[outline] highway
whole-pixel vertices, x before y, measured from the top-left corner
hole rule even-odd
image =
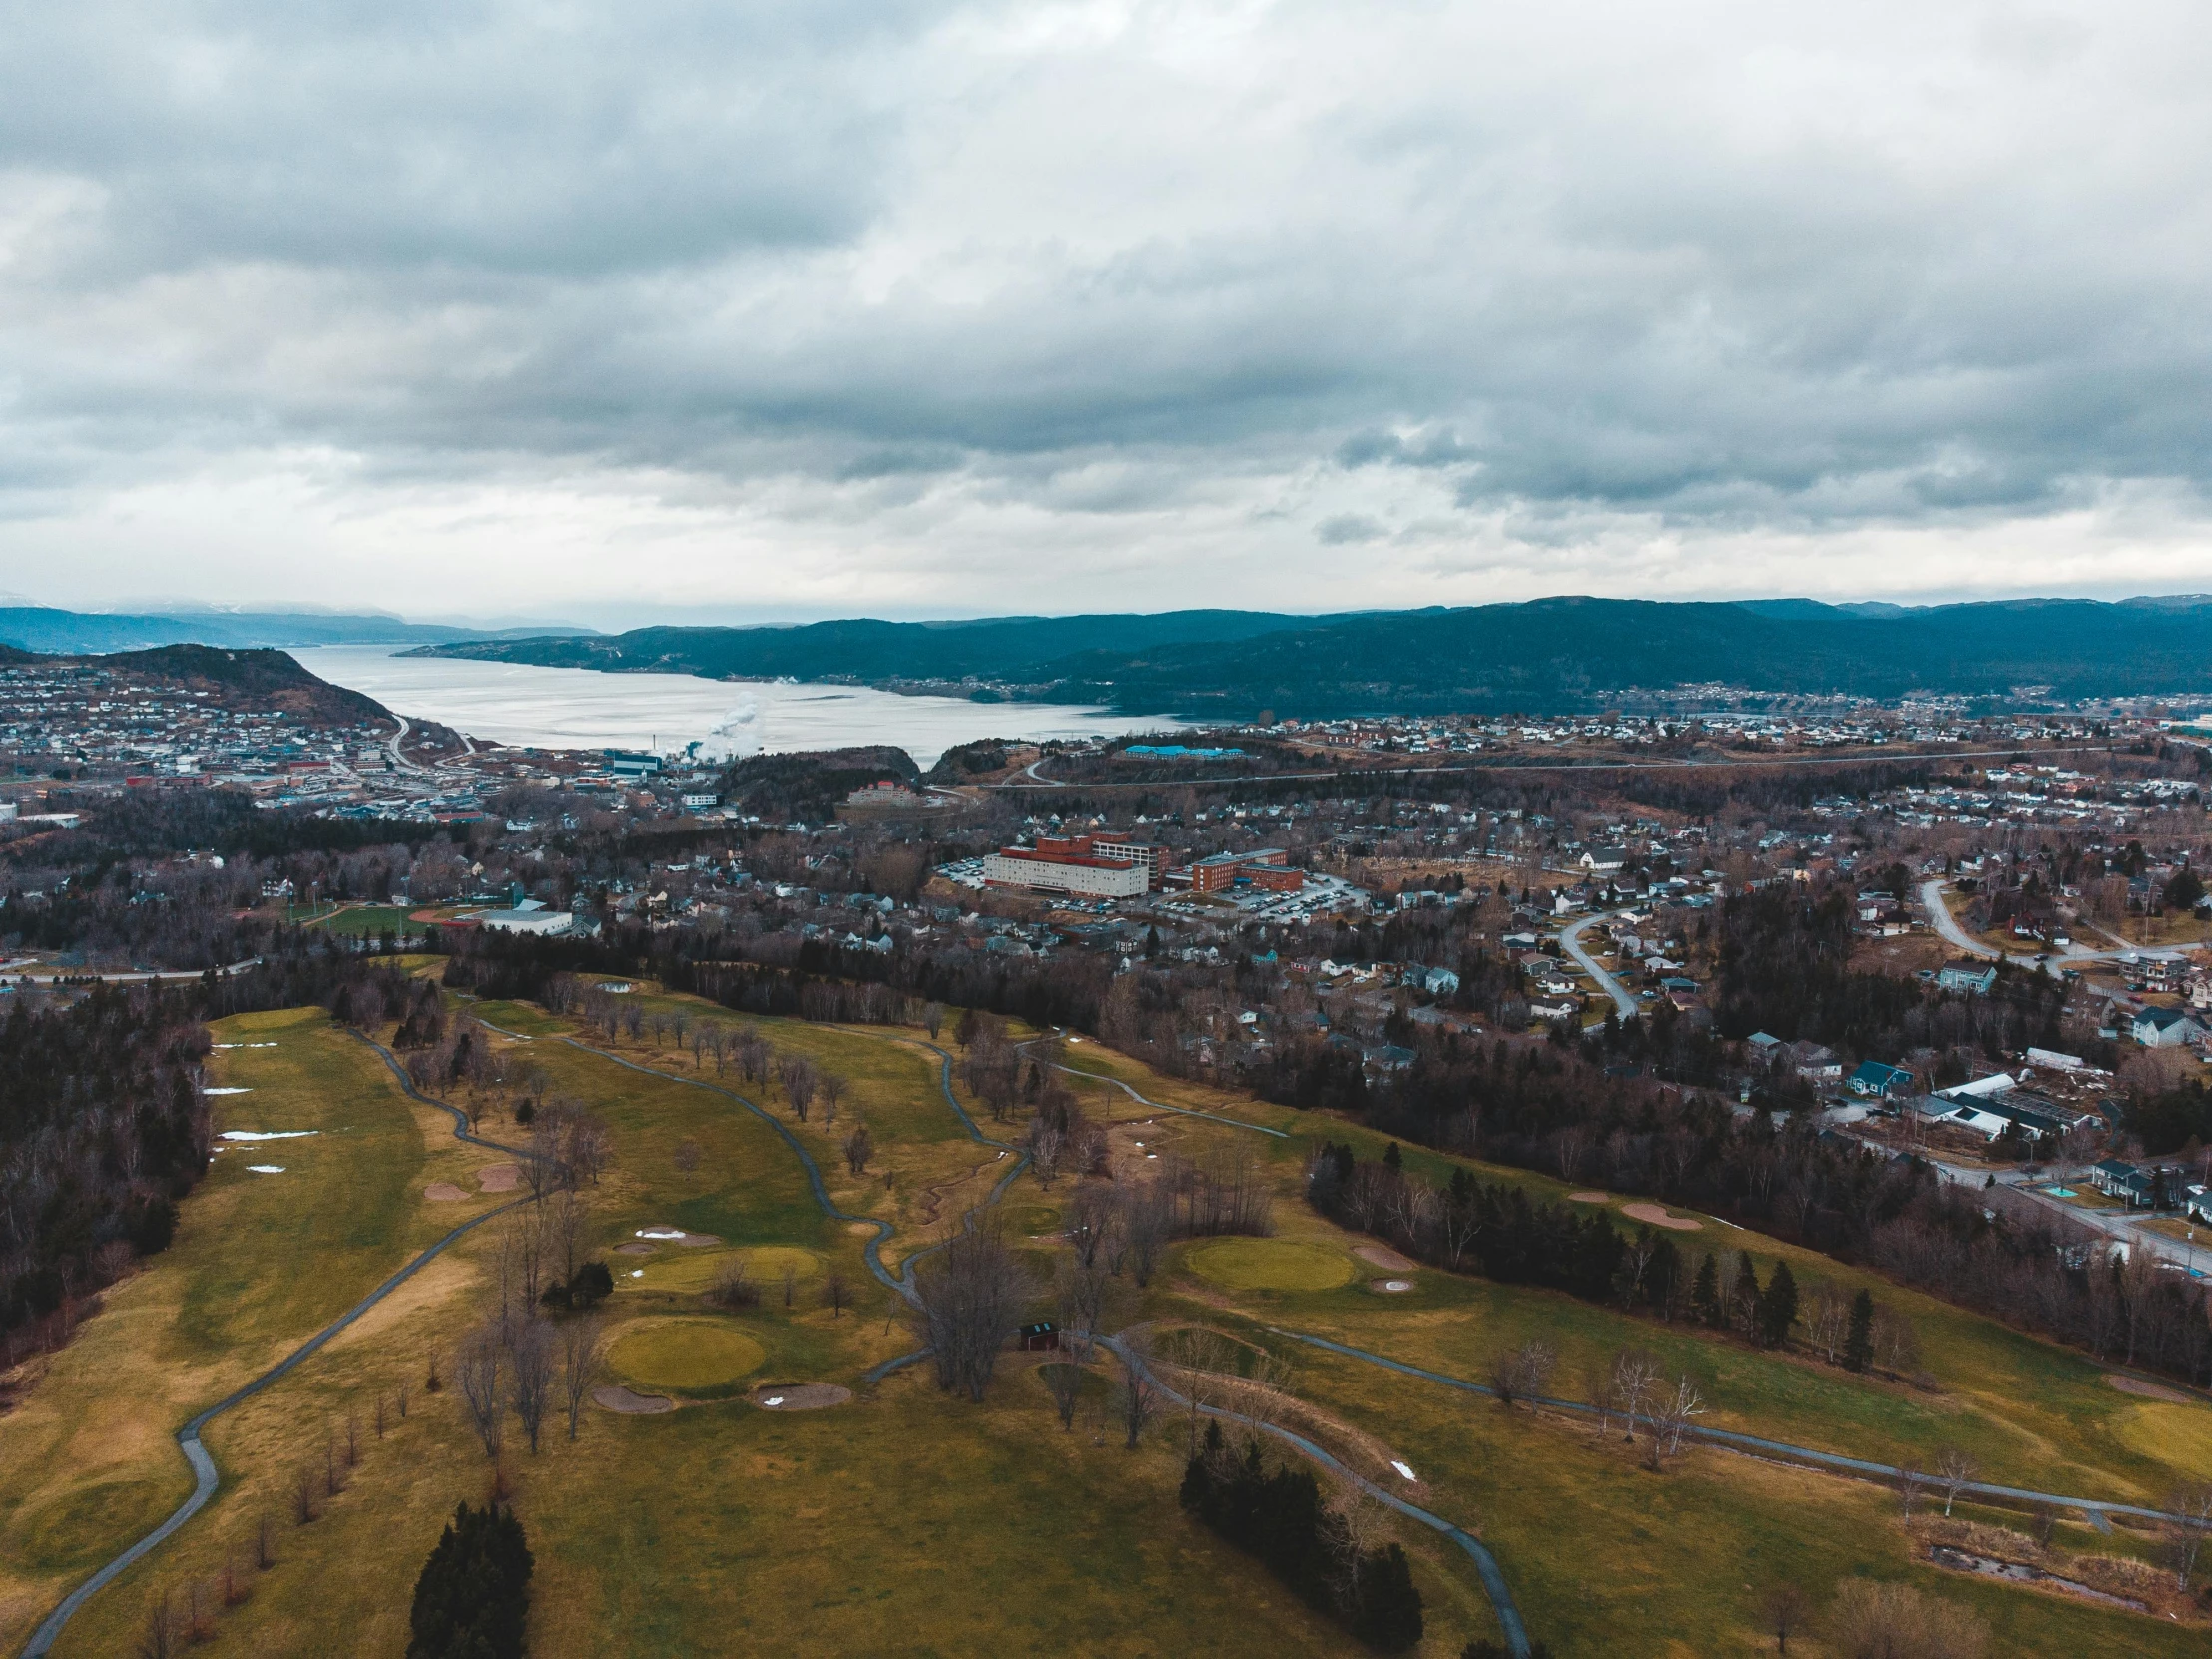
[[[1871,751],[1829,756],[1754,756],[1712,760],[1529,762],[1507,759],[1461,764],[1402,767],[1354,767],[1270,774],[1209,775],[1166,781],[1069,783],[1055,780],[1038,771],[1046,756],[1031,764],[1016,778],[980,787],[991,790],[1158,790],[1163,788],[1211,785],[1515,772],[1679,771],[1899,763],[1937,760],[2008,759],[2021,753],[2017,749],[1898,754]],[[2035,751],[2039,755],[2109,754],[2114,745],[2102,744]]]
[[[213,970],[106,972],[88,968],[64,969],[46,969],[43,973],[9,972],[5,976],[10,982],[53,985],[82,984],[96,981],[109,984],[170,983],[198,982],[209,971],[223,978],[234,977],[260,965],[262,958],[257,956]]]
[[[1598,963],[1580,943],[1580,935],[1586,928],[1607,917],[1602,914],[1591,914],[1570,923],[1559,934],[1564,951],[1611,997],[1623,1021],[1638,1018],[1642,1009],[1636,997]]]

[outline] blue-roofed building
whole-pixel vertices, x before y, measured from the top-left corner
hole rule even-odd
[[[1862,1064],[1846,1082],[1851,1093],[1866,1098],[1890,1099],[1910,1092],[1914,1084],[1914,1074],[1909,1070],[1870,1060]]]

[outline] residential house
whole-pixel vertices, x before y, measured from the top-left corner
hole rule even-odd
[[[1943,990],[1981,995],[1988,995],[1993,989],[1996,978],[1996,969],[1993,964],[1981,961],[1960,959],[1946,963],[1937,974],[1937,986]]]
[[[1911,1091],[1915,1080],[1912,1071],[1869,1059],[1856,1069],[1847,1082],[1849,1092],[1866,1098],[1893,1099]]]
[[[2203,1034],[2203,1028],[2182,1010],[2151,1006],[2137,1012],[2130,1023],[2128,1032],[2138,1044],[2150,1048],[2182,1046]]]

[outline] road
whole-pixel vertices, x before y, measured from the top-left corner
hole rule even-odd
[[[1064,783],[1047,778],[1036,770],[1043,758],[1023,770],[1030,782],[1008,780],[980,787],[993,790],[1151,790],[1189,785],[1331,780],[1341,778],[1455,775],[1475,773],[1528,772],[1735,770],[1756,767],[1806,767],[2011,758],[2022,752],[2015,748],[1989,751],[1889,754],[1877,751],[1831,756],[1748,757],[1707,761],[1648,761],[1523,762],[1504,760],[1476,763],[1392,768],[1359,767],[1269,774],[1209,775],[1171,781]],[[2035,751],[2040,755],[2110,754],[2115,746],[2104,744]]]
[[[404,756],[402,747],[404,738],[410,729],[410,724],[404,717],[393,715],[397,725],[397,730],[385,745],[397,770],[418,775],[426,774],[426,769],[410,761]]]
[[[1580,935],[1587,928],[1606,917],[1599,914],[1591,914],[1571,923],[1560,932],[1561,944],[1570,957],[1611,997],[1622,1019],[1631,1020],[1640,1016],[1641,1008],[1635,996],[1599,964],[1580,942]]]
[[[2074,964],[2111,961],[2130,956],[2169,958],[2181,955],[2179,950],[2132,946],[2122,942],[2107,950],[2090,950],[2074,944],[2048,954],[2047,964],[2038,953],[2013,953],[1987,944],[1966,933],[1943,899],[1945,883],[1940,877],[1925,881],[1920,888],[1920,900],[1935,928],[1943,939],[1962,954],[1989,961],[2008,961],[2021,966],[2054,965],[2061,968]]]
[[[212,971],[220,978],[235,977],[261,964],[262,958],[258,956],[212,970],[105,972],[91,969],[54,969],[42,974],[27,971],[5,975],[9,982],[53,985],[73,985],[97,982],[112,984],[155,983],[191,983],[201,981],[207,971]]]

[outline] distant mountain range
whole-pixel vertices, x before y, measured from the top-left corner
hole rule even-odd
[[[1891,699],[1916,691],[2027,703],[2109,696],[2212,692],[2212,596],[2189,595],[2119,601],[2027,600],[1917,607],[1790,600],[1684,604],[1569,597],[1469,608],[1301,616],[1223,610],[911,624],[857,619],[789,627],[640,629],[618,635],[514,638],[428,645],[413,653],[626,672],[680,672],[715,678],[789,678],[966,690],[973,696],[1104,703],[1125,712],[1236,718],[1266,710],[1309,718],[1383,712],[1569,712],[1600,707],[1627,694],[1668,695],[1712,685],[1788,694],[1844,693]]]
[[[448,625],[409,623],[393,616],[275,612],[185,611],[174,614],[77,613],[59,608],[0,606],[0,644],[45,653],[107,653],[189,643],[236,648],[277,648],[362,644],[410,645],[523,637],[543,640],[569,631],[538,627],[488,631]]]

